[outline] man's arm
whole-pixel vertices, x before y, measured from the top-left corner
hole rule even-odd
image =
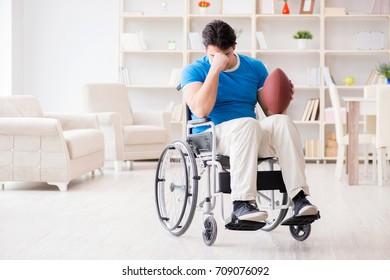
[[[259,91],[258,89],[257,96],[257,100],[265,115],[269,117],[268,108],[265,104],[263,97],[263,93],[261,88]]]
[[[213,58],[213,61],[204,83],[194,83],[189,85],[184,88],[183,94],[184,100],[190,108],[192,112],[199,118],[207,117],[212,110],[214,106],[216,101],[219,79],[220,72],[225,68],[227,64],[229,59],[225,54],[221,53],[216,53]]]

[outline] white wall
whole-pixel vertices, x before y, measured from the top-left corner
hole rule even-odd
[[[119,1],[105,0],[22,0],[24,5],[21,5],[23,18],[22,23],[22,39],[23,43],[21,55],[22,59],[23,69],[17,76],[23,81],[23,86],[16,86],[13,94],[30,94],[36,96],[42,105],[44,111],[81,111],[81,99],[80,95],[82,85],[87,82],[94,82],[117,81],[118,57]]]
[[[12,89],[12,77],[11,73],[12,69],[12,60],[11,56],[12,50],[12,16],[11,18],[12,10],[12,0],[0,0],[0,96],[11,95]]]

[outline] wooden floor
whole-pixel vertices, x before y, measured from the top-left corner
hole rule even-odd
[[[89,259],[94,260],[145,259],[153,260],[176,259],[208,259],[212,260],[233,259],[243,260],[247,259],[288,260],[292,259],[327,260],[344,260],[390,259],[390,182],[385,182],[384,187],[372,184],[369,177],[360,176],[361,186],[347,186],[345,177],[342,181],[335,180],[333,176],[335,164],[308,164],[306,171],[312,195],[310,200],[320,208],[322,218],[313,224],[310,237],[302,243],[292,238],[287,227],[280,226],[271,232],[236,232],[225,230],[218,210],[216,214],[219,228],[217,240],[212,247],[204,246],[202,238],[202,216],[200,212],[196,213],[193,223],[187,233],[180,237],[175,237],[162,228],[156,213],[153,188],[156,162],[135,162],[132,169],[116,173],[110,168],[104,169],[104,175],[86,176],[72,182],[66,192],[61,192],[55,187],[44,184],[16,183],[6,185],[5,191],[0,192],[0,260],[33,259],[76,260]]]

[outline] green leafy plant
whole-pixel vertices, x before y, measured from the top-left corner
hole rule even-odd
[[[376,67],[378,75],[381,76],[385,77],[386,79],[390,79],[390,64],[388,63],[378,63],[377,68]]]
[[[313,37],[313,36],[310,31],[304,30],[300,30],[302,31],[297,31],[293,36],[294,39],[312,39]]]

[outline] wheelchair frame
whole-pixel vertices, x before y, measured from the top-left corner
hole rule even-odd
[[[185,233],[191,224],[196,209],[203,213],[203,229],[202,234],[204,243],[209,246],[213,245],[217,236],[217,225],[213,211],[216,206],[218,197],[221,202],[221,215],[226,227],[230,229],[243,230],[256,230],[260,228],[265,231],[271,231],[281,224],[292,204],[285,187],[280,170],[275,170],[274,166],[277,162],[276,158],[259,159],[259,162],[268,162],[269,171],[258,171],[257,189],[258,193],[256,201],[259,209],[268,211],[269,216],[265,223],[254,223],[258,226],[246,225],[236,225],[232,228],[226,226],[226,217],[224,213],[223,194],[230,193],[230,174],[226,162],[227,158],[216,154],[216,142],[215,125],[209,118],[187,121],[186,134],[186,141],[178,140],[174,141],[165,148],[160,157],[157,167],[155,181],[155,200],[159,219],[165,229],[175,236],[179,236]],[[304,220],[299,222],[287,223],[290,228],[290,233],[296,240],[303,241],[310,235],[312,220]],[[205,198],[198,203],[198,183],[205,172],[207,183]],[[211,128],[205,132],[198,134],[192,134],[192,128],[206,126]]]

